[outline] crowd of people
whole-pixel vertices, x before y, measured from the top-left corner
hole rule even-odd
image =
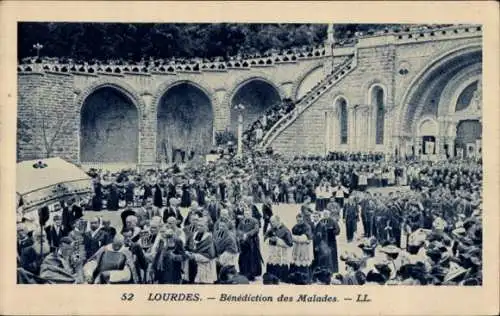
[[[272,49],[261,54],[240,54],[232,56],[220,56],[205,58],[196,58],[174,57],[166,59],[144,58],[138,62],[136,61],[120,59],[101,60],[97,59],[93,60],[77,60],[70,58],[44,57],[26,57],[21,60],[21,64],[31,64],[36,63],[80,65],[87,64],[93,66],[136,66],[141,68],[145,67],[155,68],[153,67],[171,66],[173,67],[191,65],[191,66],[209,64],[214,63],[219,64],[223,64],[227,67],[229,63],[233,64],[238,63],[242,65],[246,62],[249,66],[253,60],[281,57],[294,58],[292,59],[323,56],[325,52],[323,45],[314,46],[292,47],[286,50],[280,50]]]
[[[283,117],[295,109],[295,105],[296,103],[289,99],[285,99],[279,104],[274,106],[267,110],[264,114],[251,124],[247,128],[243,133],[243,143],[247,149],[252,149],[262,140],[264,136],[272,127],[277,122]]]
[[[482,285],[482,188],[482,167],[480,162],[468,161],[383,161],[375,153],[364,158],[338,154],[336,159],[298,157],[287,159],[274,155],[248,155],[241,158],[220,159],[209,164],[180,167],[175,165],[165,170],[127,171],[116,173],[93,170],[89,172],[94,182],[94,195],[87,201],[74,198],[62,203],[62,212],[56,214],[41,228],[26,221],[18,223],[18,283],[73,283],[224,284],[244,284],[261,280],[265,284],[335,284]],[[86,210],[119,211],[123,223],[117,225],[99,217],[84,219]],[[275,206],[281,203],[296,204],[286,208],[297,209],[295,224],[288,228]],[[371,193],[371,186],[397,185],[389,194]],[[338,241],[341,236],[346,239],[340,248]],[[401,190],[408,184],[411,190]]]

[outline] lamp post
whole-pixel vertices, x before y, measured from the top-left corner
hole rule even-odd
[[[243,104],[238,104],[234,106],[234,109],[238,111],[238,122],[237,141],[237,156],[240,157],[242,156],[242,151],[243,143],[242,145],[243,123],[243,112],[245,108]]]

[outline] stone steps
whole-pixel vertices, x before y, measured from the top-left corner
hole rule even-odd
[[[276,137],[296,120],[300,115],[303,112],[313,104],[327,91],[334,86],[356,67],[357,63],[357,57],[353,56],[339,66],[329,75],[297,103],[295,109],[280,119],[264,136],[258,147],[265,148],[269,146]]]

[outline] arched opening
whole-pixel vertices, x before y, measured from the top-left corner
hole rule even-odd
[[[129,97],[112,87],[103,87],[98,89],[86,98],[81,109],[80,148],[80,162],[83,163],[138,163],[139,123],[138,119],[139,115],[137,108]]]
[[[237,136],[238,116],[238,112],[235,108],[236,105],[240,104],[244,105],[243,116],[243,130],[247,130],[251,125],[267,113],[272,108],[281,104],[281,98],[277,88],[265,81],[260,79],[254,79],[242,85],[233,96],[231,102],[231,124],[230,129]],[[270,117],[271,121],[274,114],[270,113]],[[271,122],[265,122],[266,124]],[[277,113],[275,115],[277,118]]]
[[[480,144],[482,132],[481,124],[479,120],[461,120],[457,125],[456,137],[455,142],[456,155],[460,157],[473,157],[476,155],[480,154],[481,150]]]
[[[347,105],[347,101],[343,98],[339,98],[336,102],[335,107],[337,111],[337,119],[339,130],[338,140],[339,144],[344,145],[348,143],[348,120]]]
[[[451,114],[449,110],[438,111],[438,107],[443,104],[443,109],[449,107],[452,95],[446,94],[444,90],[450,82],[457,81],[452,87],[455,87],[472,76],[481,75],[482,54],[481,47],[477,46],[472,46],[459,49],[435,60],[420,74],[416,77],[405,95],[403,101],[402,111],[400,112],[399,125],[401,135],[414,135],[417,127],[414,123],[419,121],[424,116],[434,116],[438,117]],[[451,111],[455,110],[464,109],[468,104],[467,100],[473,96],[468,96],[472,91],[465,93],[461,97],[461,101],[456,103],[456,107],[452,107]],[[468,90],[476,90],[471,87]]]
[[[169,88],[160,100],[158,107],[157,118],[157,151],[159,160],[165,162],[185,162],[199,155],[203,155],[209,152],[212,146],[213,128],[213,114],[211,101],[206,93],[193,84],[185,82]]]
[[[418,148],[420,153],[426,155],[432,155],[436,154],[436,137],[438,133],[438,129],[437,124],[434,120],[430,119],[425,119],[421,124],[419,130],[419,135],[421,138],[422,148]]]
[[[374,112],[375,130],[375,145],[383,145],[384,141],[384,111],[385,107],[384,102],[384,90],[379,86],[374,86],[371,91],[371,104]]]
[[[456,112],[461,111],[467,108],[471,103],[473,101],[474,95],[478,88],[478,81],[475,81],[466,87],[460,94],[457,100],[456,107],[455,105],[455,110]]]

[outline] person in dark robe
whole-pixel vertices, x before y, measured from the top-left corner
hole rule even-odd
[[[162,208],[163,206],[163,195],[161,187],[158,183],[154,187],[154,192],[153,203],[155,207]]]
[[[219,189],[220,193],[221,201],[225,202],[227,198],[226,194],[226,190],[227,186],[224,180],[222,179],[220,179],[219,182]]]
[[[237,266],[238,264],[239,249],[238,242],[235,231],[228,228],[227,223],[222,221],[217,223],[219,224],[216,231],[214,228],[214,243],[216,252],[217,262],[217,269],[219,275],[220,269],[225,266]]]
[[[135,188],[136,187],[134,182],[132,181],[128,181],[128,182],[125,186],[125,200],[127,204],[132,203],[134,203],[135,196],[134,192]]]
[[[143,201],[145,201],[152,197],[153,195],[153,191],[151,185],[148,183],[144,183],[144,187],[143,185],[144,190],[143,197]]]
[[[173,230],[166,227],[166,225],[162,225],[159,232],[160,239],[158,249],[155,257],[152,263],[152,267],[154,272],[155,280],[158,284],[182,284],[182,262],[186,259],[186,255],[182,241],[178,238]]]
[[[205,189],[202,184],[203,183],[197,183],[196,186],[196,193],[197,201],[200,206],[205,206],[206,202],[205,195]]]
[[[35,230],[33,233],[33,243],[31,246],[23,248],[20,255],[21,262],[21,266],[27,271],[32,273],[35,275],[39,275],[40,270],[40,266],[43,260],[50,252],[50,247],[48,242],[44,231]]]
[[[311,206],[311,199],[308,195],[304,198],[304,202],[301,206],[300,211],[302,214],[305,222],[309,224],[312,228],[311,221],[311,217],[314,212],[313,208]]]
[[[84,283],[83,270],[81,266],[73,268],[71,261],[71,257],[74,248],[72,239],[68,237],[62,237],[59,246],[56,250],[45,257],[40,267],[40,278],[43,279],[45,284],[79,284]]]
[[[316,263],[316,268],[321,268],[328,269],[332,273],[338,273],[338,265],[337,248],[336,237],[340,232],[340,228],[337,222],[330,217],[329,211],[323,211],[323,217],[316,226],[314,234],[314,240]]]
[[[180,227],[184,219],[182,215],[178,206],[179,204],[179,200],[172,197],[169,201],[170,206],[166,207],[164,211],[163,212],[163,222],[166,223],[168,218],[173,217],[175,217],[177,221],[177,226]]]
[[[353,198],[349,198],[346,202],[343,209],[343,218],[345,223],[346,231],[346,238],[348,243],[352,242],[354,235],[355,231],[356,232],[359,215],[358,212],[358,206],[354,199]]]
[[[221,209],[219,218],[218,219],[214,224],[214,232],[216,232],[222,224],[229,230],[235,232],[236,232],[236,228],[234,219],[232,215],[230,213],[228,209]]]
[[[102,230],[103,230],[108,234],[109,240],[108,238],[108,243],[110,243],[112,241],[116,234],[116,230],[115,228],[111,226],[111,221],[109,220],[102,220]]]
[[[210,198],[207,207],[207,209],[213,222],[216,223],[220,215],[220,206],[218,202],[214,199]]]
[[[103,246],[109,244],[110,240],[109,236],[106,231],[101,228],[99,218],[94,217],[90,222],[90,230],[84,233],[84,237],[85,249],[88,257],[92,256]]]
[[[119,193],[116,185],[115,184],[111,184],[109,190],[109,192],[107,200],[107,210],[112,211],[117,211],[119,208]]]
[[[365,199],[362,203],[361,215],[364,233],[364,237],[369,237],[373,236],[374,221],[375,215],[375,208],[376,208],[375,204],[371,199],[365,198]]]
[[[132,257],[138,284],[145,280],[145,275],[147,268],[147,262],[144,251],[138,239],[136,242],[133,237],[134,232],[133,228],[127,228],[122,233],[124,240],[124,247],[134,256]]]
[[[192,202],[190,191],[190,186],[187,184],[183,184],[182,187],[182,193],[180,206],[183,207],[190,207]]]
[[[19,256],[21,255],[24,249],[29,247],[33,245],[34,241],[31,235],[28,233],[27,228],[23,223],[19,223],[17,229],[17,252]]]
[[[101,211],[103,207],[102,203],[103,197],[102,186],[99,180],[94,183],[94,195],[92,198],[92,209],[95,211]]]
[[[281,282],[287,282],[290,268],[289,251],[293,244],[292,234],[288,228],[282,223],[278,215],[274,215],[271,219],[271,227],[264,237],[264,240],[268,242],[268,258],[266,266],[266,273],[269,274],[274,275],[279,278]]]
[[[262,215],[259,210],[257,206],[253,202],[253,197],[251,196],[247,196],[245,199],[247,204],[250,208],[252,212],[252,216],[257,220],[259,224],[259,228],[261,227],[261,223]]]
[[[184,225],[183,229],[186,241],[185,247],[187,251],[188,248],[188,242],[190,242],[197,231],[198,223],[203,215],[198,212],[192,212],[187,215]],[[196,276],[197,266],[196,261],[188,256],[188,257],[183,263],[183,270],[184,272],[183,277],[184,283],[193,284]],[[185,223],[188,222],[188,224]]]
[[[255,280],[256,277],[262,275],[262,258],[260,250],[260,243],[258,234],[259,230],[259,224],[255,218],[253,218],[251,210],[247,207],[244,211],[244,218],[241,219],[237,227],[237,231],[240,248],[240,253],[238,261],[239,269],[240,273],[245,276],[251,281]]]
[[[390,227],[390,232],[391,236],[390,243],[391,243],[398,247],[401,247],[402,232],[402,228],[403,218],[402,211],[396,203],[392,203],[389,205],[388,220],[388,224]]]
[[[65,230],[66,234],[70,232],[73,226],[74,222],[74,221],[71,210],[72,204],[71,198],[67,203],[63,201],[60,202],[62,209],[62,225]]]
[[[137,275],[133,258],[134,255],[131,252],[125,245],[125,239],[121,234],[117,234],[112,243],[102,247],[88,261],[83,268],[84,275],[87,282],[91,284],[130,284],[137,283],[139,279]]]
[[[83,209],[81,205],[81,200],[77,200],[77,198],[74,198],[74,202],[70,210],[71,210],[71,214],[74,221],[75,221],[83,217]]]
[[[265,201],[262,207],[263,219],[264,219],[263,230],[263,234],[265,234],[267,232],[271,217],[273,216],[272,205],[272,201],[270,197],[266,195],[265,200]]]
[[[307,276],[306,281],[308,284],[311,280],[311,266],[314,257],[313,248],[313,235],[310,225],[304,221],[302,213],[296,215],[297,222],[292,229],[292,239],[293,243],[292,256],[292,260],[290,266],[290,274],[297,273],[301,273],[306,276]]]
[[[59,246],[60,241],[62,237],[63,237],[67,234],[62,225],[62,219],[60,215],[55,215],[53,219],[54,223],[45,228],[46,233],[48,242],[49,242],[51,252],[55,251]]]

